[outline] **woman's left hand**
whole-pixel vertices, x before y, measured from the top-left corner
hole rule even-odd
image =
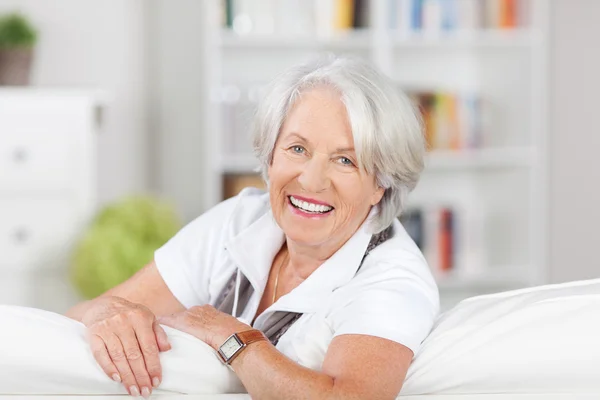
[[[159,323],[165,325],[192,335],[208,344],[216,350],[224,343],[226,339],[234,333],[253,328],[230,315],[222,312],[210,305],[203,305],[201,306],[195,306],[181,312],[158,318]]]

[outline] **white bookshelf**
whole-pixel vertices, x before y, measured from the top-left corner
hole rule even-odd
[[[252,173],[257,164],[251,153],[249,139],[241,146],[249,151],[226,152],[218,92],[226,85],[253,85],[265,83],[285,68],[320,52],[355,55],[369,59],[404,88],[475,92],[490,104],[485,116],[485,146],[468,150],[435,150],[428,154],[422,179],[410,198],[410,206],[448,204],[463,209],[478,226],[478,248],[472,253],[465,250],[465,266],[459,265],[450,275],[438,277],[443,303],[446,307],[467,296],[547,283],[546,245],[547,177],[546,122],[547,67],[546,57],[548,2],[544,0],[527,0],[530,17],[529,27],[510,30],[492,29],[473,30],[439,34],[402,34],[386,28],[389,0],[371,0],[370,28],[324,35],[308,34],[265,33],[240,35],[221,26],[219,1],[207,2],[205,42],[207,58],[204,80],[211,91],[211,99],[202,113],[206,117],[205,126],[209,148],[206,166],[211,172],[205,191],[205,203],[208,207],[222,200],[222,177],[226,174]]]

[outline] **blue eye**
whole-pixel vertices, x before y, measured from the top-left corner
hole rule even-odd
[[[298,154],[302,154],[305,150],[302,146],[293,146],[292,149],[293,152]]]
[[[342,157],[338,160],[344,165],[350,166],[354,166],[354,164],[349,158],[345,157]]]

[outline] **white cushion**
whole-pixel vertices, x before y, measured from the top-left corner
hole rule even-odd
[[[58,314],[37,309],[0,305],[0,395],[13,394],[127,394],[122,384],[115,382],[108,378],[96,362],[87,343],[85,326],[79,322]],[[188,334],[163,326],[172,346],[172,350],[160,354],[163,371],[163,381],[159,389],[153,393],[193,393],[198,394],[243,393],[245,390],[235,373],[221,363],[213,349],[203,342]]]
[[[463,301],[439,318],[411,366],[401,393],[406,394],[539,393],[600,393],[600,279],[563,284],[543,286],[471,298]]]

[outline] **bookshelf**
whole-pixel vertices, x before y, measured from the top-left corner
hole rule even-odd
[[[215,0],[207,3],[204,40],[207,61],[203,82],[212,89],[204,110],[208,152],[206,165],[210,173],[206,185],[204,204],[211,206],[222,200],[225,192],[235,186],[236,176],[248,183],[257,164],[252,155],[248,126],[262,86],[283,69],[322,52],[363,57],[372,61],[396,82],[399,88],[421,100],[425,94],[435,99],[435,104],[449,104],[461,114],[460,129],[442,129],[443,133],[435,133],[421,181],[409,200],[409,210],[423,210],[423,216],[438,208],[451,209],[453,225],[453,261],[451,270],[434,271],[439,282],[443,309],[468,296],[546,283],[546,191],[547,160],[546,141],[546,40],[549,1],[541,0],[326,0],[311,1],[286,0]],[[364,7],[358,28],[352,28],[348,14],[345,27],[335,28],[341,17],[329,26],[325,24],[344,4]],[[415,2],[421,5],[420,25],[401,17]],[[448,4],[470,5],[471,9],[455,15],[450,22],[444,14]],[[294,14],[300,22],[290,28],[286,27]],[[475,99],[476,107],[468,110],[467,99]],[[228,20],[224,3],[232,6]],[[239,30],[235,18],[241,16],[242,25]],[[441,126],[439,115],[432,117]],[[465,134],[467,124],[473,132]]]

